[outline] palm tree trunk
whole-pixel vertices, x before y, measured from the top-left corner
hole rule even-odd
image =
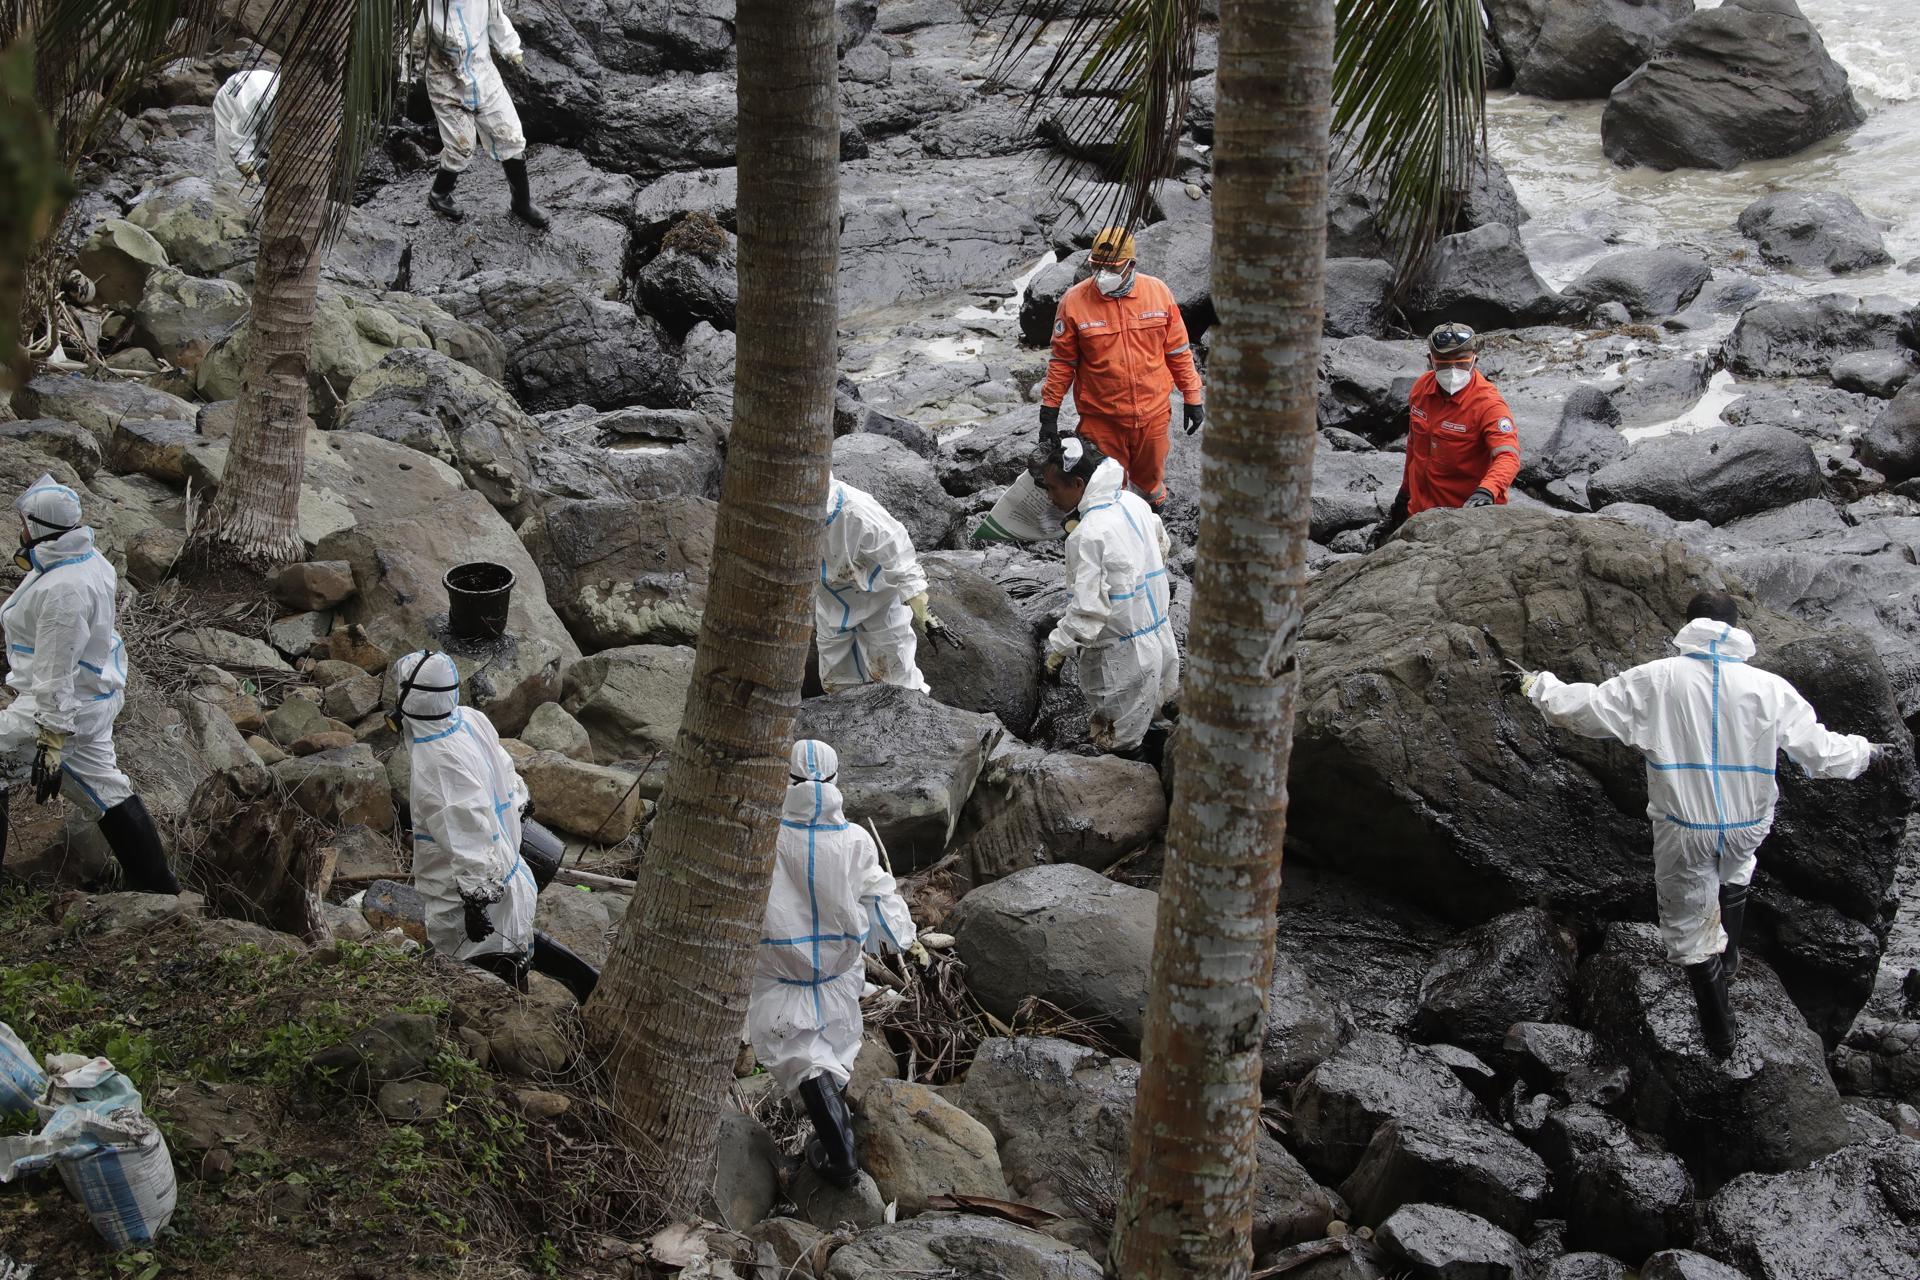
[[[1188,668],[1183,682],[1182,723],[1128,1177],[1110,1256],[1123,1280],[1221,1280],[1249,1275],[1262,1032],[1273,959],[1296,673],[1293,648],[1302,623],[1323,293],[1326,182],[1334,22],[1332,0],[1222,0],[1215,151],[1213,291],[1222,337],[1213,359]]]
[[[740,283],[735,407],[715,540],[714,566],[687,705],[633,903],[586,1014],[590,1040],[608,1062],[614,1106],[632,1143],[653,1161],[664,1208],[692,1210],[711,1186],[716,1131],[745,1019],[749,981],[766,905],[787,758],[808,642],[829,456],[836,363],[837,181],[839,134],[833,0],[741,0],[737,6]]]
[[[304,557],[297,515],[304,473],[304,446],[308,420],[311,341],[317,308],[317,289],[345,104],[345,62],[357,6],[347,0],[310,0],[312,7],[289,44],[271,128],[267,188],[247,334],[248,344],[236,424],[219,491],[193,535],[190,555],[197,564],[215,570],[236,566],[261,572]]]

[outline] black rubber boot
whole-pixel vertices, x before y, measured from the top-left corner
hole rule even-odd
[[[135,795],[104,812],[97,825],[121,868],[127,889],[149,893],[180,894],[180,886],[168,865],[163,847],[151,816],[140,797]]]
[[[565,849],[564,841],[532,818],[523,818],[520,851],[521,856],[531,871],[537,891],[543,891],[552,881],[562,865]]]
[[[513,215],[537,230],[546,230],[551,222],[545,211],[532,202],[524,156],[502,162],[512,194],[511,211]]]
[[[1718,894],[1723,928],[1729,941],[1720,959],[1725,978],[1729,983],[1738,975],[1741,958],[1740,944],[1750,886],[1723,884]]]
[[[803,1081],[798,1092],[817,1135],[807,1144],[806,1155],[810,1167],[825,1180],[840,1188],[850,1188],[858,1182],[859,1167],[851,1116],[839,1088],[830,1076],[822,1074]]]
[[[525,957],[497,951],[468,957],[468,963],[493,974],[524,995],[528,989],[528,965]]]
[[[464,215],[453,199],[453,192],[459,173],[442,168],[437,171],[428,201],[429,206],[434,212],[455,222],[463,221]]]
[[[1685,967],[1701,1021],[1704,1038],[1710,1053],[1716,1058],[1725,1059],[1732,1054],[1737,1038],[1737,1028],[1719,955],[1708,961]]]
[[[543,932],[535,931],[532,961],[533,970],[555,979],[567,987],[582,1006],[586,1003],[596,988],[600,971],[567,947]]]

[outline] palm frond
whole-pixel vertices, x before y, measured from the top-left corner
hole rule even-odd
[[[1337,155],[1383,190],[1380,223],[1404,281],[1411,278],[1437,239],[1450,229],[1485,148],[1483,29],[1479,0],[1338,0],[1332,106]]]
[[[1106,163],[1100,178],[1118,184],[1107,188],[1078,174],[1070,154],[1049,166],[1048,183],[1062,193],[1086,185],[1092,196],[1079,202],[1096,220],[1136,227],[1145,221],[1155,184],[1173,174],[1195,66],[1195,37],[1200,17],[1199,0],[1112,0],[1107,5],[1080,0],[986,0],[974,14],[981,23],[1008,18],[1007,34],[989,70],[989,81],[1000,83],[1053,33],[1058,39],[1035,84],[1026,93],[1029,119],[1052,109],[1054,129],[1077,150],[1094,138]]]

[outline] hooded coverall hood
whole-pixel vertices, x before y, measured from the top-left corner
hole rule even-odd
[[[79,497],[73,489],[57,483],[50,474],[44,474],[15,501],[15,510],[25,523],[27,537],[30,543],[27,554],[34,570],[44,570],[56,562],[91,553],[94,549],[93,531],[82,523],[83,513]]]

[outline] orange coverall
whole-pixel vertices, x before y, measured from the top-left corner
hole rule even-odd
[[[1409,429],[1402,483],[1409,495],[1408,515],[1437,507],[1461,508],[1477,488],[1487,489],[1496,503],[1505,505],[1509,488],[1520,471],[1522,459],[1511,410],[1493,384],[1476,368],[1468,385],[1452,397],[1441,391],[1431,369],[1416,381],[1410,393]]]
[[[1071,388],[1080,414],[1079,433],[1104,453],[1122,463],[1128,483],[1155,504],[1165,501],[1164,468],[1169,446],[1170,394],[1177,384],[1186,404],[1203,403],[1203,387],[1194,364],[1186,326],[1169,289],[1161,279],[1136,272],[1133,288],[1123,297],[1106,298],[1090,278],[1070,288],[1057,309],[1042,404],[1058,408]]]

